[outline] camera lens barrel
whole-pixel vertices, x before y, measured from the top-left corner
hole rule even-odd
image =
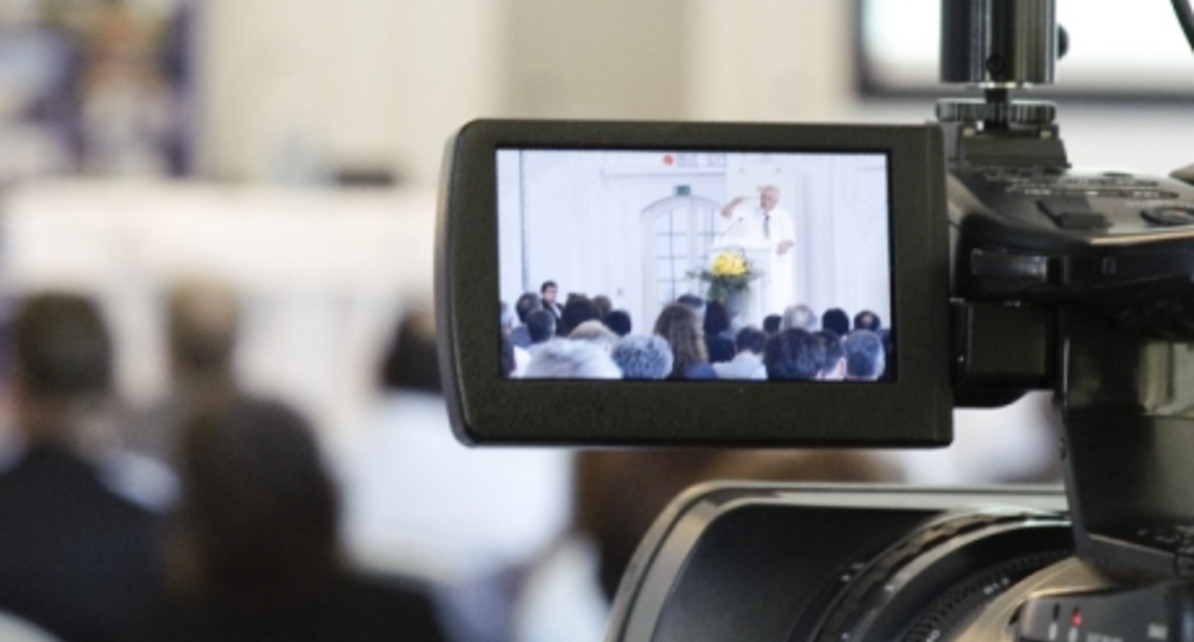
[[[991,88],[996,87],[1009,88],[1052,83],[1060,42],[1056,19],[1055,0],[941,0],[942,31],[940,59],[940,77],[942,82],[968,84]]]

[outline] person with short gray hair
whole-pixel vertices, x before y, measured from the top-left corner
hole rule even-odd
[[[624,379],[656,380],[665,378],[672,370],[674,358],[670,346],[663,337],[656,335],[628,335],[620,340],[614,345],[611,356],[621,370]]]

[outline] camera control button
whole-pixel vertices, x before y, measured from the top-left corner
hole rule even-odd
[[[1141,216],[1147,221],[1156,225],[1169,226],[1178,226],[1194,224],[1194,207],[1175,205],[1169,205],[1149,208],[1142,211]]]
[[[1060,229],[1076,231],[1092,231],[1110,228],[1110,223],[1103,214],[1094,210],[1084,198],[1073,197],[1044,198],[1038,201],[1038,206]]]

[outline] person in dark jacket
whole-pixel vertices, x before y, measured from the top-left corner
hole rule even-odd
[[[367,642],[374,640],[438,642],[443,638],[430,601],[419,586],[398,578],[371,577],[350,570],[340,557],[337,497],[311,428],[301,415],[279,402],[243,397],[216,399],[183,421],[180,467],[183,497],[171,529],[168,566],[170,597],[144,629],[145,640],[202,641],[270,640]]]
[[[67,641],[98,642],[120,639],[155,598],[161,587],[157,562],[157,520],[153,513],[113,490],[97,462],[94,429],[111,400],[112,342],[97,307],[84,297],[68,294],[40,294],[27,299],[16,312],[11,333],[13,364],[12,399],[18,444],[0,469],[0,607]]]

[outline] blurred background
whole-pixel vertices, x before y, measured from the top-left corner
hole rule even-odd
[[[470,118],[497,117],[917,123],[932,119],[934,95],[962,90],[935,86],[936,1],[726,0],[99,0],[0,0],[0,287],[8,303],[47,287],[86,292],[100,300],[117,339],[119,392],[130,408],[150,405],[169,390],[166,301],[177,284],[198,279],[226,284],[240,301],[235,373],[246,388],[288,400],[315,420],[347,498],[346,532],[354,553],[367,563],[451,578],[532,555],[565,528],[571,508],[572,453],[564,451],[468,451],[452,443],[434,390],[403,400],[399,409],[377,375],[402,318],[430,309],[435,192],[445,139]],[[1060,124],[1075,164],[1166,173],[1194,161],[1194,103],[1194,62],[1164,1],[1154,0],[1125,23],[1121,3],[1060,0],[1061,22],[1069,25],[1075,84],[1067,87],[1067,60],[1059,65]],[[958,412],[959,447],[948,452],[893,455],[909,480],[948,483],[1048,478],[1052,457],[1047,395],[1032,395],[1009,410]]]

